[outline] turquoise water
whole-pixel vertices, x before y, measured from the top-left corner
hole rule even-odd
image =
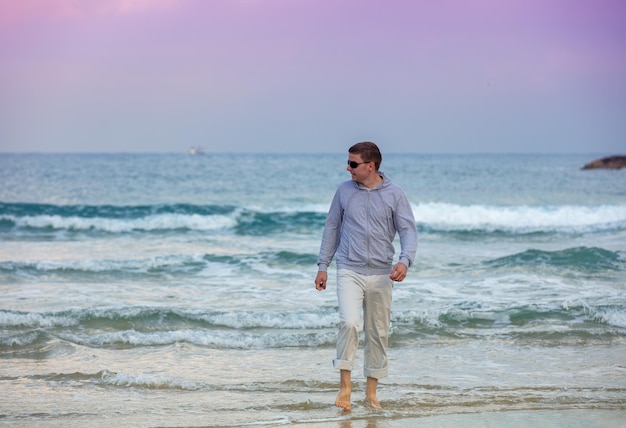
[[[328,292],[314,291],[315,266],[326,212],[337,184],[348,179],[344,154],[306,155],[143,155],[1,154],[0,161],[0,379],[4,393],[0,401],[0,420],[26,424],[73,424],[123,421],[143,425],[241,426],[250,423],[335,423],[366,418],[380,421],[471,412],[588,409],[623,410],[626,404],[626,183],[625,171],[581,171],[587,155],[387,155],[381,169],[405,190],[413,207],[419,232],[418,258],[406,281],[395,286],[392,319],[390,376],[381,383],[380,397],[385,412],[373,414],[363,406],[361,368],[355,372],[355,411],[339,415],[333,405],[338,374],[332,369],[337,313],[332,265]]]

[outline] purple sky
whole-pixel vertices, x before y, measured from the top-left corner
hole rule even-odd
[[[97,0],[0,0],[0,152],[182,152],[195,144],[210,152],[344,152],[352,143],[366,139],[378,142],[385,152],[452,153],[481,152],[549,152],[626,153],[626,0]]]

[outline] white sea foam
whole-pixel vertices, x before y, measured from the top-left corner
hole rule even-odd
[[[445,230],[472,230],[553,231],[557,230],[570,231],[604,230],[617,227],[626,227],[626,205],[609,205],[591,206],[573,205],[551,206],[504,206],[482,205],[462,205],[446,203],[424,203],[412,205],[417,222],[433,228]],[[82,231],[97,230],[113,233],[121,233],[135,231],[149,231],[187,229],[201,231],[216,231],[235,227],[238,223],[242,211],[238,210],[229,214],[202,215],[198,214],[157,214],[135,219],[116,219],[110,218],[49,215],[28,216],[18,217],[11,215],[0,216],[0,219],[12,221],[20,228],[29,228]],[[327,205],[309,205],[303,206],[285,206],[270,208],[259,208],[253,211],[268,213],[292,213],[303,212],[326,213]]]
[[[83,217],[73,216],[65,217],[57,215],[43,215],[18,217],[10,215],[5,215],[0,218],[14,222],[19,227],[24,228],[28,227],[44,229],[49,228],[60,230],[66,230],[85,231],[94,229],[112,233],[119,233],[137,230],[149,231],[179,229],[189,229],[203,231],[218,230],[233,227],[237,224],[238,212],[227,215],[172,214],[157,214],[135,219],[119,219],[96,217]]]
[[[66,315],[54,315],[52,316],[35,312],[25,313],[21,313],[9,311],[0,311],[0,326],[4,328],[9,327],[19,327],[21,326],[33,328],[45,328],[62,326],[65,327],[74,326],[78,324],[79,320],[74,316],[70,314]]]
[[[293,312],[272,312],[266,311],[246,312],[226,312],[218,314],[209,314],[201,318],[214,325],[218,325],[233,328],[255,328],[260,327],[264,328],[293,329],[324,328],[331,328],[337,325],[338,317],[336,311],[312,312],[305,312],[301,311]]]
[[[25,334],[15,335],[4,337],[0,337],[0,344],[4,347],[8,347],[23,346],[28,345],[36,341],[39,336],[38,332],[29,332]]]
[[[462,205],[443,203],[427,203],[415,205],[413,209],[417,222],[443,230],[473,230],[477,229],[492,230],[500,229],[518,231],[552,231],[556,230],[571,231],[600,230],[613,228],[617,226],[626,227],[626,205],[579,206],[569,205],[552,207],[548,206],[514,206]]]
[[[626,328],[626,311],[622,308],[612,307],[614,308],[602,309],[597,311],[592,314],[591,318],[597,321],[621,328]]]
[[[151,257],[142,259],[106,260],[91,259],[83,260],[43,261],[29,263],[13,264],[14,267],[25,267],[34,266],[38,271],[74,270],[88,272],[129,271],[145,272],[154,269],[162,269],[175,270],[178,268],[184,267],[190,263],[205,263],[204,255],[200,254],[194,254],[190,255],[178,255]]]
[[[334,344],[336,332],[314,332],[310,333],[278,332],[274,331],[265,333],[237,332],[206,330],[179,329],[171,331],[143,332],[134,330],[128,330],[84,335],[77,333],[69,333],[59,334],[60,337],[71,342],[94,347],[141,346],[156,346],[169,345],[181,342],[214,348],[235,349],[263,349],[285,347],[313,347]]]
[[[159,389],[171,389],[194,390],[200,389],[203,386],[193,381],[183,381],[156,376],[144,373],[136,375],[132,375],[125,373],[115,373],[107,371],[101,372],[101,379],[105,384],[128,387],[145,387]]]

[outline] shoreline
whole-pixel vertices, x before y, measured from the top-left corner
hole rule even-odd
[[[333,414],[326,417],[313,417],[309,420],[284,418],[230,423],[211,423],[212,416],[208,413],[203,414],[193,411],[178,415],[158,415],[154,413],[149,414],[128,416],[119,415],[84,415],[73,418],[62,418],[56,421],[54,417],[47,418],[43,414],[40,419],[4,419],[2,423],[8,426],[36,428],[40,427],[89,426],[95,428],[103,428],[118,424],[125,426],[170,428],[177,427],[200,428],[235,427],[260,427],[275,428],[285,426],[300,428],[428,428],[432,427],[443,428],[456,428],[460,426],[467,428],[489,427],[524,428],[531,426],[546,428],[621,428],[626,417],[626,409],[577,408],[573,409],[499,410],[480,412],[460,412],[435,415],[415,416],[388,415],[385,411],[352,412],[345,414],[332,410]]]
[[[484,412],[463,412],[419,417],[413,416],[409,417],[387,418],[383,416],[361,416],[353,417],[347,416],[343,419],[334,421],[306,422],[300,422],[289,425],[294,427],[303,428],[417,428],[425,427],[454,428],[461,426],[466,428],[479,427],[490,427],[525,428],[530,426],[579,428],[615,428],[622,427],[626,416],[626,408],[619,410],[579,408],[577,409],[554,409],[520,410]],[[264,425],[266,426],[276,427],[280,424]]]

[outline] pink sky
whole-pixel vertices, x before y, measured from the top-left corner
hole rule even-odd
[[[626,152],[626,2],[615,0],[251,0],[0,0],[0,151],[181,152],[193,144],[211,151],[254,152],[342,152],[356,140],[373,139],[389,152]]]

